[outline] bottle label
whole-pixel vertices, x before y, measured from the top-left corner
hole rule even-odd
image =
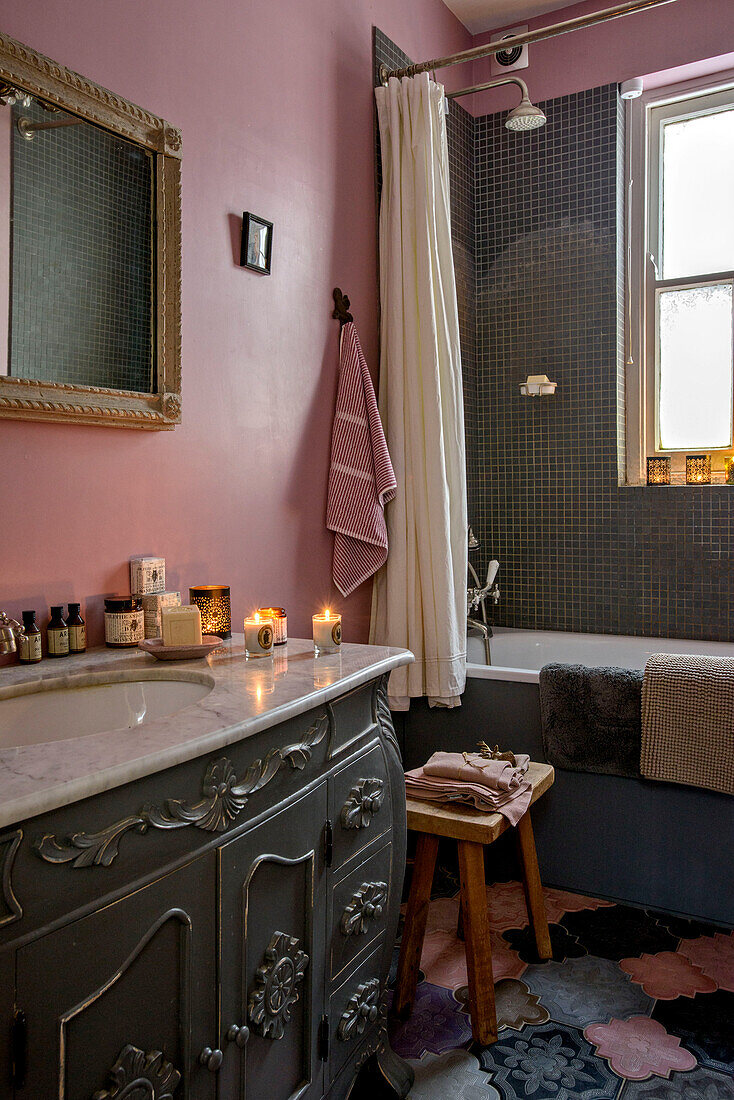
[[[69,635],[67,627],[61,628],[49,628],[47,632],[49,655],[56,656],[63,656],[69,654]]]
[[[107,643],[115,645],[128,645],[133,646],[144,639],[144,615],[143,610],[115,613],[105,612],[105,639]]]
[[[68,626],[69,640],[69,646],[70,652],[84,652],[86,649],[86,629],[85,624]]]
[[[19,660],[22,662],[39,662],[42,658],[41,636],[39,632],[38,634],[22,635],[19,641]]]

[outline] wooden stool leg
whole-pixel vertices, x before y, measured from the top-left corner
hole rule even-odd
[[[395,992],[393,1003],[393,1013],[399,1017],[406,1017],[411,1011],[416,991],[420,961],[428,913],[428,907],[438,849],[438,837],[430,834],[418,833],[416,851],[403,935],[400,951]]]
[[[468,978],[469,1005],[473,1037],[482,1047],[497,1041],[497,1027],[490,941],[490,933],[484,870],[484,849],[482,844],[468,841],[458,841],[461,891],[461,906],[463,915]]]
[[[539,959],[547,960],[552,958],[552,949],[539,870],[535,843],[529,809],[519,821],[516,830],[516,836],[522,869],[524,886],[529,919],[532,925]]]

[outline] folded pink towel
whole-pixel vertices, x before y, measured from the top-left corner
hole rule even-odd
[[[532,785],[529,780],[521,776],[514,779],[511,787],[507,789],[487,785],[486,772],[482,782],[477,783],[462,779],[455,779],[426,774],[426,766],[405,773],[406,795],[421,800],[436,802],[457,802],[470,805],[483,812],[500,812],[512,826],[516,825],[529,806],[532,794]],[[458,756],[463,761],[461,754],[435,754],[428,763],[435,765],[435,756]],[[501,761],[483,761],[494,764],[508,764]],[[519,771],[508,765],[512,771]]]
[[[498,791],[511,791],[520,784],[529,764],[529,756],[522,754],[516,755],[516,766],[511,765],[510,761],[486,758],[477,753],[462,753],[438,752],[433,754],[423,768],[424,775],[459,781],[464,781]]]

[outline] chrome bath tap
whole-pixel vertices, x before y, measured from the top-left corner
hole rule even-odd
[[[487,665],[491,664],[490,655],[490,644],[489,640],[492,636],[492,628],[488,619],[486,605],[486,600],[490,599],[495,606],[500,600],[500,593],[497,577],[499,570],[499,564],[498,560],[492,560],[489,565],[485,583],[482,585],[472,564],[468,562],[468,568],[475,583],[467,587],[467,628],[477,630],[483,638]],[[470,539],[469,544],[471,550],[477,548],[479,544],[469,528]]]
[[[16,652],[19,638],[25,634],[23,626],[16,620],[9,617],[3,610],[0,614],[0,655],[8,655]]]

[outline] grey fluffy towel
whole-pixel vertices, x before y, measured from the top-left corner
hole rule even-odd
[[[547,761],[556,767],[568,770],[636,777],[640,775],[641,715],[642,671],[614,667],[592,668],[586,666],[554,663],[541,668],[539,682],[543,746]]]

